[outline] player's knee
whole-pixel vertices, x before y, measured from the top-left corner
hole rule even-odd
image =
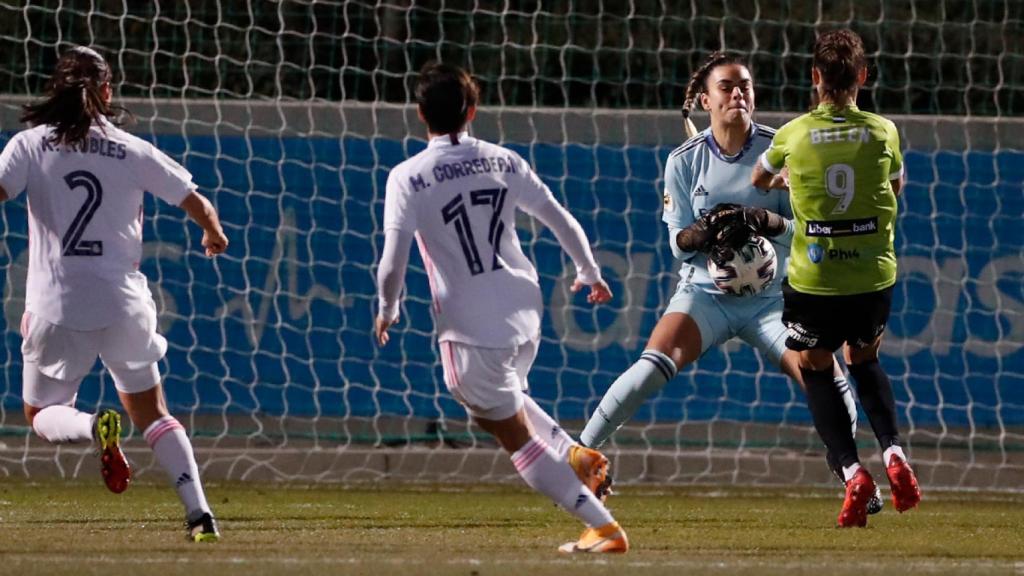
[[[879,360],[879,344],[875,344],[864,348],[859,348],[847,347],[846,359],[848,364],[862,364],[877,363]]]
[[[805,370],[822,371],[826,370],[831,371],[833,367],[833,356],[828,350],[820,349],[813,349],[800,352],[799,359],[799,364],[800,368]]]

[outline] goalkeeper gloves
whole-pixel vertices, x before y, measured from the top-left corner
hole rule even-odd
[[[720,203],[703,215],[693,224],[680,231],[676,238],[677,247],[684,251],[698,251],[708,253],[716,264],[724,263],[732,258],[734,250],[744,245],[753,234],[769,237],[777,236],[786,230],[786,222],[784,218],[766,209],[729,203]]]

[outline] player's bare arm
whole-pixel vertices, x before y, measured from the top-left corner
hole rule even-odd
[[[785,168],[776,175],[768,171],[759,161],[754,167],[752,174],[751,181],[752,185],[762,190],[777,189],[788,189],[788,182],[785,173]]]
[[[180,205],[186,212],[204,231],[202,243],[208,257],[223,253],[226,249],[229,243],[218,217],[216,210],[206,197],[197,192],[192,192]]]
[[[0,187],[0,202],[5,201],[9,198],[9,197],[5,189],[1,186]]]
[[[901,174],[898,178],[890,181],[894,195],[898,198],[902,195],[904,185],[905,181],[905,175]]]

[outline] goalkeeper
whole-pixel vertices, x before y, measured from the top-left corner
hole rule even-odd
[[[731,248],[740,246],[754,233],[770,238],[782,268],[787,258],[793,231],[788,195],[776,187],[764,193],[751,186],[751,172],[760,154],[770,146],[775,130],[752,122],[755,101],[752,77],[742,58],[724,53],[715,53],[692,75],[683,109],[690,110],[697,99],[710,114],[712,127],[691,138],[670,154],[666,165],[663,220],[669,227],[672,253],[683,261],[678,286],[638,361],[619,376],[606,393],[581,434],[581,444],[596,449],[631,417],[647,398],[656,393],[684,367],[699,359],[707,349],[739,336],[802,385],[796,352],[785,350],[787,330],[782,321],[781,274],[763,292],[743,298],[722,293],[711,280],[706,267],[706,258],[729,259]],[[852,443],[857,411],[845,377],[836,364],[828,381],[843,400],[854,425],[843,432]],[[830,456],[830,469],[839,476],[841,470]],[[876,498],[874,512],[881,509],[881,498]],[[781,175],[774,184],[781,186]]]

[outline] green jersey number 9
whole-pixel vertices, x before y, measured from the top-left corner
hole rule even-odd
[[[829,166],[826,171],[826,190],[829,195],[839,200],[831,213],[833,215],[845,213],[848,209],[854,198],[855,192],[854,170],[852,166],[840,163]]]

